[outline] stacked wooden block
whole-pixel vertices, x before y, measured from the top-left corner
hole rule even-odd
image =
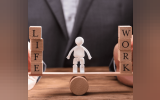
[[[131,45],[132,31],[132,27],[130,26],[118,26],[118,47],[119,45],[118,50],[119,48],[118,52],[119,68],[120,73],[132,73],[132,56]]]
[[[30,26],[29,29],[29,37],[30,41],[31,57],[31,74],[42,74],[43,70],[43,39],[41,38],[42,36],[42,27],[40,26]]]

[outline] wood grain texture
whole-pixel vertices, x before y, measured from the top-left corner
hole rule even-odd
[[[132,62],[130,61],[126,61],[128,62],[125,61],[123,62],[119,62],[119,68],[120,66],[119,70],[120,68],[120,73],[122,74],[129,73],[127,74],[132,73]]]
[[[77,76],[73,78],[72,78],[70,82],[70,89],[73,94],[78,95],[84,95],[88,90],[89,86],[88,81],[84,78],[86,77],[81,76]]]
[[[31,51],[31,62],[42,62],[43,58],[43,52],[41,51]]]
[[[60,77],[65,76],[98,76],[96,75],[101,76],[131,76],[134,74],[130,73],[129,74],[127,73],[113,72],[87,72],[83,73],[77,72],[79,73],[67,72],[43,72],[42,74],[38,74],[34,75],[35,74],[28,74],[31,76],[38,76],[36,75],[41,76],[62,76]]]
[[[35,74],[33,75],[38,76],[37,74],[42,74],[43,70],[43,63],[41,62],[31,62],[31,74]]]
[[[43,51],[44,50],[43,47],[43,39],[31,39],[30,42],[30,47],[31,51]]]
[[[108,76],[110,77],[95,75],[97,76],[86,76],[86,77],[88,81],[89,87],[88,91],[85,95],[81,96],[76,96],[71,93],[69,85],[69,82],[71,78],[71,76],[66,76],[60,77],[56,76],[54,77],[46,76],[42,76],[42,77],[39,81],[34,87],[33,89],[28,91],[28,100],[133,100],[133,87],[129,87],[122,84],[117,81],[116,77],[112,76]],[[110,69],[106,66],[102,67],[96,66],[98,67],[87,67],[84,69],[88,72],[108,72],[109,70]],[[50,72],[71,72],[72,70],[72,68],[49,68],[45,71]]]
[[[42,27],[40,26],[30,26],[29,29],[29,39],[41,39],[42,35]]]
[[[118,60],[121,61],[132,61],[132,51],[130,50],[119,50],[118,48]]]
[[[118,37],[122,39],[123,39],[126,38],[124,39],[128,38],[128,39],[132,37],[132,27],[130,26],[118,26]]]
[[[118,49],[121,50],[131,50],[131,39],[122,39],[118,38]]]

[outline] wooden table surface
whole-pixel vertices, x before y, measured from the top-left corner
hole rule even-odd
[[[133,88],[131,87],[126,86],[117,81],[116,77],[112,76],[88,76],[86,77],[88,81],[89,85],[88,93],[82,96],[76,96],[71,93],[69,86],[69,82],[71,78],[72,77],[68,76],[62,75],[64,76],[43,76],[35,86],[33,89],[28,91],[28,100],[133,100]],[[108,72],[109,70],[110,69],[106,66],[102,67],[87,67],[85,68],[86,72]],[[71,72],[72,70],[72,68],[49,68],[45,71],[48,72]]]

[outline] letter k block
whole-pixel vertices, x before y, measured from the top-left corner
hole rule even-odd
[[[120,68],[119,66],[120,70],[119,68],[120,73],[132,73],[132,62],[128,61],[126,62],[120,62],[119,64]]]

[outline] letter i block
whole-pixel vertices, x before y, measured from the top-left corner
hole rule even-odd
[[[41,39],[42,35],[42,27],[40,26],[30,26],[29,29],[29,39]]]
[[[127,39],[122,39],[118,38],[118,46],[119,50],[131,50],[131,38]]]
[[[31,62],[31,74],[42,74],[43,72],[43,63],[41,62],[35,63]]]
[[[43,51],[43,39],[31,39],[30,41],[30,45],[31,47],[30,46],[31,51]]]
[[[42,62],[43,58],[43,52],[41,51],[31,51],[31,62]]]
[[[128,61],[129,62],[120,62],[119,65],[119,69],[120,73],[132,73],[132,62]]]
[[[122,50],[122,51],[118,49],[118,60],[121,61],[132,61],[132,51],[130,50]]]
[[[130,26],[118,26],[118,37],[121,39],[123,39],[126,38],[124,39],[128,38],[128,39],[132,37],[132,27]]]

